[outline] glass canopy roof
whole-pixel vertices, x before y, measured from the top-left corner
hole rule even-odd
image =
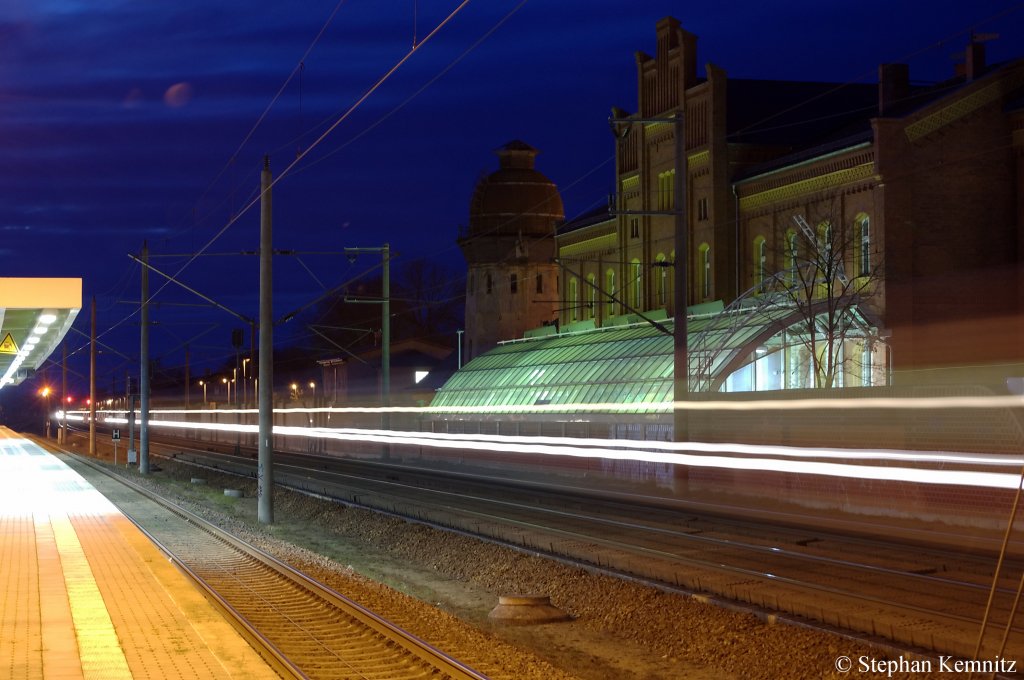
[[[633,413],[669,411],[673,390],[673,320],[661,321],[660,327],[647,323],[509,341],[470,361],[447,381],[431,403],[431,411],[570,411],[583,404],[589,409]],[[805,318],[791,306],[762,303],[688,318],[689,386],[693,392],[717,391],[729,374],[755,359],[758,352],[779,350],[787,328],[808,325]],[[854,307],[850,314],[861,317]]]

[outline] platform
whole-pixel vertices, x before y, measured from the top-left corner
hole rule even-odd
[[[111,503],[68,466],[32,442],[0,426],[0,678],[113,680],[133,678],[278,678],[276,674],[181,572]]]

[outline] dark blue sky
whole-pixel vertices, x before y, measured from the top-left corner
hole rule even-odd
[[[139,296],[138,267],[127,257],[148,240],[153,255],[256,250],[259,207],[244,210],[256,194],[261,157],[268,153],[277,177],[303,152],[308,152],[274,188],[275,248],[328,252],[389,242],[400,258],[429,256],[459,270],[463,263],[455,242],[478,175],[497,168],[492,149],[518,137],[542,150],[537,166],[561,187],[569,218],[602,203],[611,187],[613,149],[607,121],[611,105],[635,109],[635,51],[654,52],[654,23],[671,14],[699,38],[699,62],[715,62],[732,77],[874,83],[879,62],[908,62],[913,80],[934,81],[948,77],[970,30],[1001,35],[988,45],[990,62],[1024,56],[1024,3],[986,0],[695,3],[657,0],[473,0],[313,149],[313,142],[421,39],[460,4],[456,0],[317,0],[297,2],[85,0],[6,0],[0,4],[0,253],[4,276],[81,276],[87,297],[96,296],[102,341],[130,356],[138,353],[138,320],[129,317]],[[210,256],[194,259],[155,257],[152,263],[244,315],[256,316],[258,274],[256,258]],[[165,307],[154,311],[154,354],[170,365],[183,361],[175,346],[209,329],[192,343],[195,361],[222,359],[237,321],[218,311]],[[371,265],[369,256],[352,265],[342,256],[309,256],[277,259],[275,318]],[[156,296],[163,303],[198,301],[170,286]],[[75,326],[87,331],[87,312]]]

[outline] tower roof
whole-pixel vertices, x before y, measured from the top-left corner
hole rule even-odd
[[[564,218],[563,204],[556,185],[534,167],[538,150],[522,141],[514,140],[495,150],[499,158],[499,169],[489,175],[482,177],[477,184],[470,205],[468,237],[487,235],[553,236],[555,224]]]

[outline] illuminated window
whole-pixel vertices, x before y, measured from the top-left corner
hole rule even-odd
[[[571,311],[570,317],[573,322],[579,320],[579,309],[580,305],[579,300],[579,282],[575,277],[571,277],[569,283],[569,294],[568,305]]]
[[[668,294],[668,268],[665,253],[659,253],[656,257],[657,268],[655,269],[658,283],[657,288],[657,307],[663,307],[667,304]]]
[[[790,286],[795,285],[797,278],[797,264],[798,250],[797,235],[795,231],[789,230],[786,234],[786,269],[788,273],[788,278]]]
[[[596,313],[595,302],[596,304],[596,292],[597,288],[596,279],[596,275],[590,273],[587,277],[587,312],[586,317],[592,319],[595,317]]]
[[[863,345],[861,359],[861,384],[864,386],[872,386],[873,355],[871,343],[865,342]]]
[[[614,302],[611,296],[616,295],[615,284],[615,273],[614,269],[610,268],[606,271],[605,285],[605,289],[608,296],[606,307],[606,316],[609,317],[614,316]]]
[[[706,243],[702,243],[698,248],[699,262],[697,274],[698,282],[698,290],[702,300],[710,299],[711,293],[711,268],[710,245]]]
[[[643,268],[639,259],[634,258],[631,263],[631,271],[630,284],[633,290],[632,300],[632,304],[635,310],[642,311]]]
[[[830,256],[833,244],[833,229],[830,222],[824,221],[818,227],[818,245],[821,252],[820,256],[826,260]]]
[[[871,272],[871,257],[870,218],[866,215],[860,214],[856,222],[858,236],[857,267],[858,275],[863,276],[868,276]]]
[[[675,205],[674,195],[675,171],[672,170],[658,174],[658,210],[673,210]]]
[[[765,238],[759,235],[754,240],[753,248],[754,268],[754,283],[758,290],[763,292],[765,288],[766,271],[767,267],[766,256],[767,247]]]

